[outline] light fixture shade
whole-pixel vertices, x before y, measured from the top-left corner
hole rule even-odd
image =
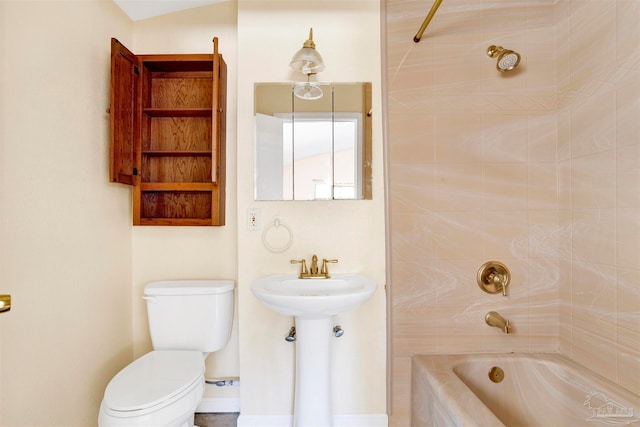
[[[317,85],[313,83],[307,82],[301,82],[295,84],[293,91],[296,97],[307,100],[315,100],[320,98],[323,96],[323,92],[321,88]]]
[[[314,42],[313,41],[313,30],[310,29],[309,39],[305,41],[302,48],[294,55],[289,64],[292,69],[307,75],[311,74],[315,74],[324,70],[325,68],[321,55],[316,51]]]

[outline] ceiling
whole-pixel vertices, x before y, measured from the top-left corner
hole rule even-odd
[[[134,21],[141,20],[165,14],[207,5],[222,2],[229,0],[112,0]]]

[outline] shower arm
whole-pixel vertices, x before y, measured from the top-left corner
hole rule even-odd
[[[416,35],[414,36],[413,41],[418,44],[424,32],[441,4],[442,0],[435,0],[435,1],[429,12],[426,17]]]

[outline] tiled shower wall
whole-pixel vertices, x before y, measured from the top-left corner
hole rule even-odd
[[[419,43],[411,41],[433,2],[388,0],[386,4],[386,47],[388,103],[388,140],[392,266],[392,426],[409,426],[410,356],[416,353],[484,352],[552,352],[560,350],[586,365],[592,356],[617,375],[638,357],[638,273],[640,259],[638,248],[638,85],[638,29],[630,29],[632,41],[620,36],[600,38],[593,28],[608,34],[638,22],[638,0],[521,1],[459,0],[444,2]],[[477,268],[491,258],[505,263],[513,273],[508,297],[483,293],[476,283]],[[511,73],[499,73],[485,51],[493,43],[522,53],[521,65]],[[508,336],[484,324],[484,315],[494,309],[512,322],[514,332]],[[609,92],[603,87],[618,86],[620,82],[601,81],[606,76],[629,83]],[[621,132],[627,135],[625,144],[616,144]],[[601,338],[590,348],[592,334]],[[624,65],[630,70],[615,72],[618,65]],[[611,126],[621,128],[617,140]],[[605,25],[598,20],[606,8]],[[599,357],[600,345],[609,347]],[[605,150],[607,158],[597,161]],[[614,200],[624,198],[624,206]]]
[[[640,27],[640,0],[565,0],[558,3],[556,32],[558,45],[558,158],[560,190],[560,349],[562,353],[640,395]]]

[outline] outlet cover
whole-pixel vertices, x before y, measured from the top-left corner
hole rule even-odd
[[[251,231],[261,230],[261,213],[259,208],[248,208],[247,213],[247,229]]]

